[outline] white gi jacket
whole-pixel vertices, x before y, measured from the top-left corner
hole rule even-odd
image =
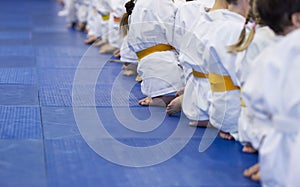
[[[269,48],[265,54],[260,56],[255,61],[261,65],[253,69],[246,80],[244,88],[245,94],[245,101],[248,108],[256,112],[255,118],[259,118],[263,125],[269,125],[271,130],[266,134],[259,151],[261,178],[263,186],[268,187],[290,187],[299,186],[300,182],[298,174],[293,171],[299,171],[299,150],[297,146],[299,145],[299,128],[300,106],[300,98],[298,84],[299,76],[300,46],[298,42],[300,38],[300,30],[291,33],[275,45]],[[255,94],[250,96],[250,93]]]
[[[212,73],[224,76],[230,76],[231,79],[234,85],[237,86],[237,79],[235,73],[235,69],[236,65],[235,63],[236,55],[227,52],[227,46],[228,46],[236,42],[238,39],[245,22],[245,18],[239,14],[226,10],[221,10],[219,16],[224,18],[212,22],[212,24],[215,29],[207,34],[208,43],[205,47],[205,51],[203,57],[209,73]],[[210,123],[216,128],[221,130],[221,131],[229,133],[237,140],[238,124],[238,120],[240,113],[241,106],[240,101],[240,90],[229,90],[231,91],[217,92],[211,91],[211,104],[209,110]]]
[[[203,72],[201,73],[207,74],[207,70],[203,66],[203,59],[204,45],[208,42],[205,40],[205,36],[212,28],[210,28],[211,22],[215,21],[215,20],[220,18],[217,10],[209,13],[205,14],[205,7],[201,6],[200,12],[200,16],[198,16],[196,24],[191,28],[192,32],[186,32],[181,42],[182,43],[180,51],[180,60],[183,66],[185,71],[186,83],[185,90],[183,98],[182,109],[184,113],[189,119],[194,120],[208,120],[208,116],[209,102],[208,100],[210,92],[210,87],[208,79],[195,77],[192,74],[192,69],[198,72]],[[175,43],[178,40],[174,39]],[[182,32],[181,29],[177,31]]]
[[[261,27],[257,25],[255,35],[251,43],[246,50],[237,54],[236,63],[236,71],[237,83],[243,92],[243,86],[250,72],[251,68],[250,68],[253,63],[254,59],[268,47],[275,43],[275,35],[273,31],[269,27],[265,26]],[[264,130],[268,130],[268,128],[262,129],[257,126],[259,123],[252,124],[253,118],[253,114],[249,113],[247,106],[246,107],[242,107],[241,112],[238,123],[238,127],[239,141],[244,142],[251,142],[253,147],[256,149],[258,149],[261,138],[258,137],[263,134],[264,134]],[[248,34],[252,28],[253,24],[248,24],[247,28]],[[254,65],[259,66],[259,63]]]
[[[159,44],[172,44],[174,23],[176,8],[175,4],[169,0],[138,0],[131,16],[131,20],[128,38],[129,47],[135,52],[141,51]],[[184,84],[183,74],[177,57],[177,52],[173,49],[168,51],[156,52],[146,56],[139,61],[138,66],[138,72],[143,81],[141,87],[143,94],[152,97],[154,97],[172,93],[180,89]]]

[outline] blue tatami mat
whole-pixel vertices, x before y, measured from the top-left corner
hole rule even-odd
[[[195,128],[188,126],[188,120],[179,113],[173,116],[165,115],[165,108],[139,106],[138,101],[145,97],[141,92],[141,84],[136,82],[134,76],[126,77],[122,75],[121,63],[110,63],[111,55],[99,55],[99,48],[84,44],[86,33],[66,28],[68,22],[63,18],[56,15],[63,8],[54,0],[10,0],[1,2],[0,14],[0,187],[83,187],[154,186],[171,187],[176,186],[183,187],[255,187],[261,185],[243,177],[243,170],[257,162],[257,155],[242,153],[242,145],[238,142],[224,140],[218,137],[215,129]],[[167,158],[147,167],[128,167],[129,163],[142,163],[162,158]],[[123,159],[127,164],[113,163],[113,159]],[[207,150],[203,152],[199,151],[202,144],[209,145]],[[149,150],[140,153],[131,150]],[[168,157],[169,152],[175,153]]]
[[[0,105],[25,105],[34,106],[39,105],[38,96],[38,90],[37,85],[27,84],[0,84]]]
[[[0,106],[0,114],[1,112],[0,121],[0,139],[41,139],[42,137],[42,130],[40,112],[40,108],[36,107],[20,107],[4,106]]]
[[[111,85],[70,85],[55,84],[51,85],[40,85],[40,102],[42,106],[93,106],[108,107],[112,105],[112,103],[116,106],[139,106],[138,101],[144,97],[140,90],[140,85],[135,85],[130,93],[124,94],[123,95],[124,89],[120,88],[114,88],[114,91],[112,91]],[[71,99],[73,94],[73,100]]]
[[[42,69],[51,68],[70,68],[79,69],[77,68],[91,69],[99,67],[99,63],[103,63],[107,61],[111,58],[111,55],[98,55],[100,56],[90,57],[73,56],[69,57],[61,57],[49,56],[45,57],[41,56],[36,58],[38,66]],[[121,69],[122,64],[117,65],[115,63],[114,66],[120,66]],[[80,66],[78,65],[81,64]]]
[[[5,31],[0,31],[0,40],[5,39],[31,39],[32,35],[31,37],[31,32],[27,31],[23,32],[15,31],[16,32],[9,31],[11,32]]]
[[[36,66],[35,57],[25,56],[0,56],[0,68],[27,68],[34,67]]]
[[[32,140],[29,139],[25,140],[0,140],[0,187],[16,187],[20,186],[27,187],[47,187],[47,179],[46,175],[44,157],[43,144],[42,140]]]
[[[37,82],[37,76],[36,69],[34,68],[4,68],[0,69],[0,84],[36,84]]]
[[[30,57],[35,55],[35,53],[33,47],[30,45],[12,45],[1,43],[0,48],[0,56],[23,56]]]
[[[36,47],[36,52],[37,56],[42,56],[47,57],[47,56],[51,57],[55,56],[56,57],[66,57],[79,56],[79,57],[83,56],[88,48],[86,47],[88,46],[80,46],[76,47],[72,46],[67,47],[67,48],[63,46],[57,46],[53,47],[45,46],[40,46]]]
[[[207,150],[205,154],[200,154],[197,149],[200,139],[192,139],[185,148],[178,154],[162,164],[144,168],[134,168],[122,167],[106,161],[89,149],[85,142],[79,139],[63,139],[59,140],[46,140],[47,167],[49,168],[49,186],[58,186],[56,187],[70,186],[78,187],[85,186],[192,186],[213,187],[217,186],[228,187],[234,186],[243,187],[254,187],[260,185],[252,182],[242,176],[242,170],[255,162],[255,156],[243,154],[239,152],[241,147],[238,143],[234,142],[229,143],[227,147],[223,149],[223,154],[220,154],[219,146],[223,146],[225,140],[217,139],[215,143]],[[146,142],[156,142],[156,139],[125,139],[130,144],[138,143],[142,144]],[[252,163],[243,163],[243,160],[248,159],[252,156]],[[127,159],[133,159],[128,157]],[[70,175],[65,175],[67,173]]]

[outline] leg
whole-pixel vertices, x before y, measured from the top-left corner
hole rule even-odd
[[[167,106],[166,111],[168,115],[172,115],[177,113],[181,111],[181,110],[183,95],[181,95],[177,97],[170,102]]]
[[[100,54],[113,54],[113,52],[117,49],[109,44],[104,44],[106,45],[103,45],[99,51]]]
[[[89,38],[85,40],[85,44],[91,44],[97,40],[97,37],[95,36],[90,36]]]
[[[179,88],[181,89],[177,91],[176,96],[178,96],[183,95],[185,87],[181,87],[183,88]]]

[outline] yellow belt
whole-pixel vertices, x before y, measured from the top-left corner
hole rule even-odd
[[[192,72],[194,76],[194,77],[201,78],[208,78],[208,74],[207,74],[200,72],[194,70],[194,68]]]
[[[105,14],[107,15],[102,15],[102,20],[104,21],[108,21],[110,18],[110,14]]]
[[[118,17],[114,17],[114,22],[116,23],[118,23],[122,20]]]
[[[212,92],[222,92],[235,90],[239,90],[240,89],[237,85],[236,87],[232,81],[230,76],[225,76],[217,74],[211,73],[209,73],[209,80]]]
[[[137,56],[139,61],[146,56],[150,55],[151,54],[156,52],[160,52],[165,51],[172,50],[175,48],[170,45],[166,44],[159,44],[154,46],[153,46],[143,50],[136,53]]]

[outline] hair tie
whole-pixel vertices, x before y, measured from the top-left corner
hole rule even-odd
[[[254,22],[252,26],[252,28],[256,28],[257,24]]]
[[[134,0],[131,0],[125,4],[126,11],[128,15],[131,15],[133,10],[135,6]]]

